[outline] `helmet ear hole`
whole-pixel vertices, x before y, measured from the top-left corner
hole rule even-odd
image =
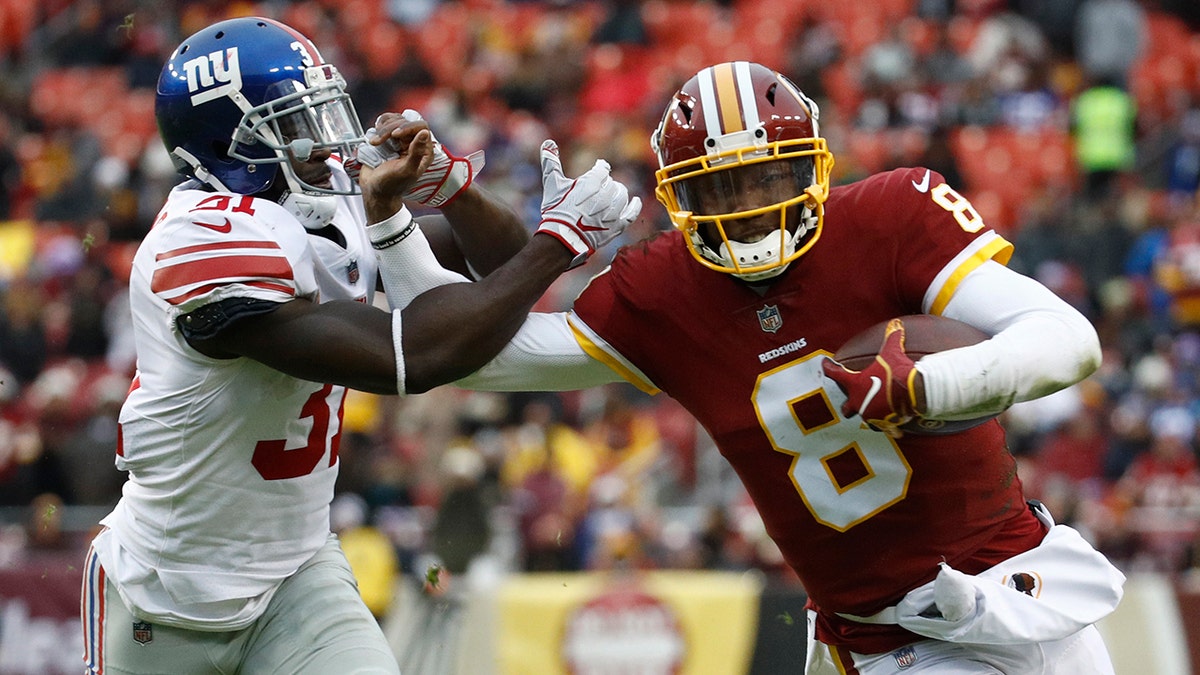
[[[227,151],[228,150],[227,146],[217,141],[213,141],[211,145],[212,154],[220,161],[225,162],[231,162],[232,160]]]

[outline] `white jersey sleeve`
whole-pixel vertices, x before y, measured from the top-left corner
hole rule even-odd
[[[317,288],[307,239],[300,224],[280,206],[272,202],[245,196],[176,189],[148,237],[153,253],[135,261],[138,271],[149,275],[150,289],[156,297],[168,304],[172,315],[181,314],[210,303],[238,296],[281,303],[298,298],[315,298]]]
[[[988,333],[992,338],[976,345],[927,355],[916,364],[924,379],[928,417],[935,419],[966,419],[1003,411],[1014,403],[1042,397],[1082,380],[1099,366],[1101,354],[1097,333],[1086,317],[1041,284],[990,260],[966,275],[941,315],[968,323]]]
[[[454,383],[461,388],[488,391],[561,391],[581,389],[623,380],[618,373],[602,362],[593,358],[584,351],[568,323],[566,312],[551,313],[531,313],[512,340],[493,360],[471,375]]]

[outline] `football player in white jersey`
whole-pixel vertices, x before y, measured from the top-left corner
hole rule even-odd
[[[251,17],[219,22],[186,39],[172,54],[158,81],[156,113],[160,134],[185,181],[173,190],[135,257],[129,289],[138,357],[136,375],[121,413],[116,465],[130,474],[122,496],[88,551],[81,599],[88,673],[398,673],[397,663],[373,617],[359,598],[351,572],[329,528],[345,387],[385,394],[420,392],[464,376],[485,363],[507,343],[539,296],[559,274],[620,234],[641,209],[601,160],[575,180],[563,176],[553,141],[543,143],[543,220],[532,238],[514,214],[472,182],[483,156],[456,157],[439,144],[416,113],[384,114],[365,136],[338,72],[301,33],[273,20]],[[391,313],[371,305],[380,264],[392,270],[385,283]],[[416,221],[405,201],[440,209]],[[481,278],[474,283],[429,261],[433,249],[441,265]]]

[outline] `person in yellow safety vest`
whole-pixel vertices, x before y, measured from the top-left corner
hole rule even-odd
[[[1102,79],[1080,93],[1071,105],[1071,130],[1074,142],[1074,152],[1077,164],[1085,180],[1084,195],[1090,201],[1096,201],[1110,193],[1113,181],[1121,173],[1132,168],[1135,157],[1136,105],[1131,95],[1111,81]]]

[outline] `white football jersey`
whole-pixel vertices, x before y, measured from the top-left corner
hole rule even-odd
[[[246,626],[260,614],[278,585],[323,545],[329,535],[329,507],[337,474],[344,388],[290,377],[248,358],[213,359],[192,349],[176,327],[176,316],[227,298],[250,298],[283,303],[292,299],[372,301],[377,268],[375,256],[364,229],[365,217],[360,197],[341,197],[333,223],[346,239],[346,247],[307,232],[296,218],[275,202],[242,195],[202,191],[191,181],[174,189],[135,257],[129,286],[137,351],[137,374],[121,412],[117,467],[129,473],[119,505],[101,523],[109,528],[95,540],[105,572],[137,614],[151,621],[194,628],[227,630]],[[338,166],[334,181],[349,181]]]

